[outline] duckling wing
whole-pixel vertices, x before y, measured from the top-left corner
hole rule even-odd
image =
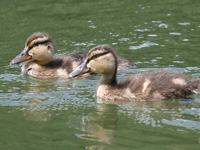
[[[78,52],[74,52],[67,55],[67,57],[70,57],[76,61],[80,61],[83,62],[87,55],[87,52],[85,51],[80,51]]]
[[[185,75],[178,73],[162,71],[158,71],[156,72],[150,72],[138,74],[129,78],[129,82],[128,86],[134,94],[134,95],[140,99],[156,100],[161,99],[182,98],[184,98],[196,92],[200,92],[200,80],[197,78],[190,76]]]
[[[118,70],[128,69],[129,68],[138,66],[136,64],[126,59],[124,59],[119,57],[117,58],[118,64]]]

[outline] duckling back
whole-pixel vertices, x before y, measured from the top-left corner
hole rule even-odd
[[[132,81],[129,86],[130,86],[133,92],[135,93],[136,97],[141,95],[142,98],[153,99],[162,99],[181,98],[185,98],[190,95],[196,92],[199,92],[200,88],[200,80],[194,77],[185,75],[178,73],[162,71],[157,71],[159,72],[148,72],[143,74],[139,74],[130,78],[129,80]]]
[[[118,85],[99,85],[96,92],[98,96],[106,99],[117,100],[121,99],[122,100],[128,100],[132,101],[137,100],[159,100],[177,98],[185,98],[190,95],[195,93],[199,93],[200,91],[200,81],[198,78],[185,75],[178,73],[163,71],[158,71],[154,72],[149,72],[141,73],[134,75],[130,77],[124,82],[118,83]]]

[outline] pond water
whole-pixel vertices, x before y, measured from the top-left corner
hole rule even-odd
[[[41,80],[22,74],[20,71],[22,64],[18,65],[10,66],[9,62],[23,49],[26,38],[34,32],[41,31],[49,33],[53,38],[56,44],[57,54],[64,55],[74,51],[88,50],[97,45],[102,44],[110,44],[120,56],[137,63],[137,67],[121,71],[117,76],[121,79],[125,79],[128,75],[143,71],[163,69],[173,70],[200,77],[200,63],[199,59],[200,35],[200,24],[199,20],[200,12],[200,2],[193,0],[167,0],[163,1],[157,0],[128,0],[124,1],[120,0],[89,0],[85,1],[79,0],[53,0],[49,1],[45,0],[41,1],[36,0],[30,1],[10,1],[2,0],[0,3],[0,53],[0,142],[0,149],[31,150],[47,150],[82,149],[99,150],[108,149],[123,150],[130,149],[153,150],[157,149],[170,150],[199,150],[200,146],[200,95],[194,95],[188,100],[183,99],[162,101],[146,102],[120,102],[98,101],[95,96],[94,91],[96,84],[100,77],[96,76],[76,80],[56,79]]]

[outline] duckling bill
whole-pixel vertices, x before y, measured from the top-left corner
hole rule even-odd
[[[28,55],[28,49],[27,48],[25,49],[17,56],[10,62],[10,65],[12,65],[20,63],[26,61],[31,60],[31,56]]]
[[[96,96],[108,100],[126,100],[130,101],[145,100],[160,100],[178,98],[185,98],[190,95],[196,93],[200,93],[200,79],[195,77],[184,75],[180,73],[171,72],[165,71],[156,71],[141,73],[131,76],[127,80],[122,82],[118,82],[116,76],[118,63],[116,55],[113,49],[110,46],[100,45],[89,51],[85,60],[85,61],[72,72],[69,75],[69,77],[75,77],[81,75],[85,73],[91,72],[103,75],[97,86],[96,91]]]
[[[26,62],[22,67],[22,72],[26,73],[31,76],[39,78],[57,78],[59,77],[64,78],[68,78],[69,73],[81,64],[84,60],[86,58],[87,52],[75,52],[68,55],[64,57],[55,57],[54,54],[55,48],[54,43],[51,37],[47,33],[41,32],[36,32],[27,38],[24,50],[11,61],[10,64],[11,65],[17,64],[22,62]],[[118,57],[119,63],[119,69],[123,69],[134,65],[135,64],[125,59],[122,59]],[[86,76],[90,75],[91,74],[86,74]]]

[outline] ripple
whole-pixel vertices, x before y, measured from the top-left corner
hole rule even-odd
[[[176,119],[172,120],[162,119],[162,123],[164,123],[170,125],[176,126],[183,127],[190,129],[199,129],[200,131],[200,122],[196,121],[194,121],[183,119]]]
[[[139,49],[145,47],[156,46],[160,44],[156,43],[150,42],[146,42],[138,46],[130,46],[129,49]]]
[[[150,34],[147,36],[153,37],[157,37],[157,34]]]
[[[173,35],[181,35],[181,33],[177,32],[171,32],[168,34]]]
[[[189,39],[183,39],[183,41],[189,41]]]
[[[173,61],[173,63],[180,63],[178,64],[183,63],[184,63],[184,61]]]
[[[90,25],[89,28],[98,28],[94,25]]]
[[[117,45],[119,43],[115,42],[113,43],[111,44],[113,45]]]
[[[162,21],[152,21],[152,23],[162,23]]]
[[[121,41],[129,41],[131,39],[127,38],[122,38],[117,40]]]
[[[186,69],[191,70],[189,71],[194,70],[199,70],[200,68],[198,67],[186,67]]]
[[[76,43],[75,46],[85,46],[87,44],[85,43]]]
[[[190,23],[186,22],[182,22],[184,23],[177,23],[180,25],[185,25],[183,26],[187,25],[190,25]]]
[[[0,77],[1,81],[12,81],[21,82],[25,82],[27,81],[22,79],[23,75],[24,74],[15,75],[17,74],[0,74]]]
[[[151,31],[148,29],[135,29],[135,31],[142,32]]]
[[[89,43],[88,42],[87,47],[94,46],[97,44],[93,43]]]
[[[90,28],[96,28],[98,27],[94,25],[92,21],[93,20],[91,20],[86,21],[90,24],[89,27]]]
[[[168,25],[163,23],[161,23],[161,25],[160,23],[158,27],[161,28],[168,28]]]

